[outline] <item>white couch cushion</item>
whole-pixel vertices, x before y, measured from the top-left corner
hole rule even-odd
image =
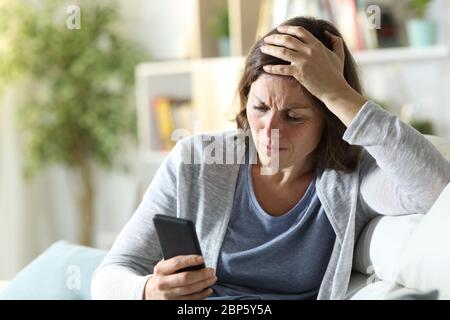
[[[424,291],[435,289],[439,290],[440,298],[450,299],[450,183],[443,191],[431,209],[424,217],[412,234],[406,247],[400,259],[399,270],[397,282],[407,287],[418,289]]]
[[[362,232],[355,250],[355,259],[353,268],[357,271],[370,275],[374,273],[379,278],[391,282],[395,282],[398,272],[400,253],[404,251],[411,235],[424,215],[414,214],[415,215],[393,216],[380,216],[373,219],[365,228]]]
[[[388,281],[377,281],[366,286],[358,291],[350,297],[350,300],[435,300],[439,298],[437,291],[424,292],[414,289],[406,288],[400,285],[387,282]]]
[[[349,300],[362,289],[367,286],[370,282],[371,278],[368,275],[362,274],[358,272],[353,271],[350,279],[347,291],[345,298],[345,300]]]
[[[392,283],[385,281],[378,281],[371,283],[359,290],[353,295],[351,296],[350,300],[385,300],[387,296],[401,289],[402,287]]]

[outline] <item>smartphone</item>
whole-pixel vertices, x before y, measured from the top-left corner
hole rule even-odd
[[[179,255],[202,255],[201,249],[193,222],[189,220],[158,214],[156,214],[153,219],[154,224],[160,245],[163,257],[166,260]],[[187,271],[199,270],[200,269],[205,268],[204,262],[200,265],[188,267],[177,270],[176,273]]]

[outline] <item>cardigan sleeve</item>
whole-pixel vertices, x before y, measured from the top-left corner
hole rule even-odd
[[[177,211],[177,189],[179,176],[178,172],[183,154],[184,147],[180,140],[165,159],[157,171],[140,204],[134,214],[121,231],[107,255],[92,276],[91,289],[91,295],[93,299],[143,299],[146,282],[153,272],[153,268],[162,257],[152,218],[155,214],[176,215]]]
[[[391,215],[426,213],[431,207],[450,180],[450,164],[436,148],[421,134],[413,128],[400,120],[397,116],[390,114],[372,101],[368,101],[360,110],[346,130],[342,138],[350,144],[362,146],[365,150],[361,159],[360,178],[360,192],[366,208],[380,214]]]

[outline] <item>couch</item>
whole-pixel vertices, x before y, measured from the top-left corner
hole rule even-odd
[[[426,215],[388,216],[378,216],[367,224],[359,237],[355,249],[353,268],[346,299],[350,300],[371,299],[450,299],[450,237],[450,183]],[[66,241],[58,241],[16,275],[12,281],[0,281],[0,299],[90,299],[90,279],[93,272],[105,255],[107,251],[70,244]],[[426,136],[440,151],[450,162],[450,140],[433,136]]]

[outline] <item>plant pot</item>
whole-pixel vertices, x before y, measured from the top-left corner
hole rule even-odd
[[[219,56],[229,56],[230,54],[230,41],[229,37],[222,37],[218,39]]]
[[[415,47],[422,47],[431,46],[436,44],[437,32],[436,24],[433,21],[421,19],[414,19],[408,21],[407,26],[407,30],[409,42],[410,46]]]

